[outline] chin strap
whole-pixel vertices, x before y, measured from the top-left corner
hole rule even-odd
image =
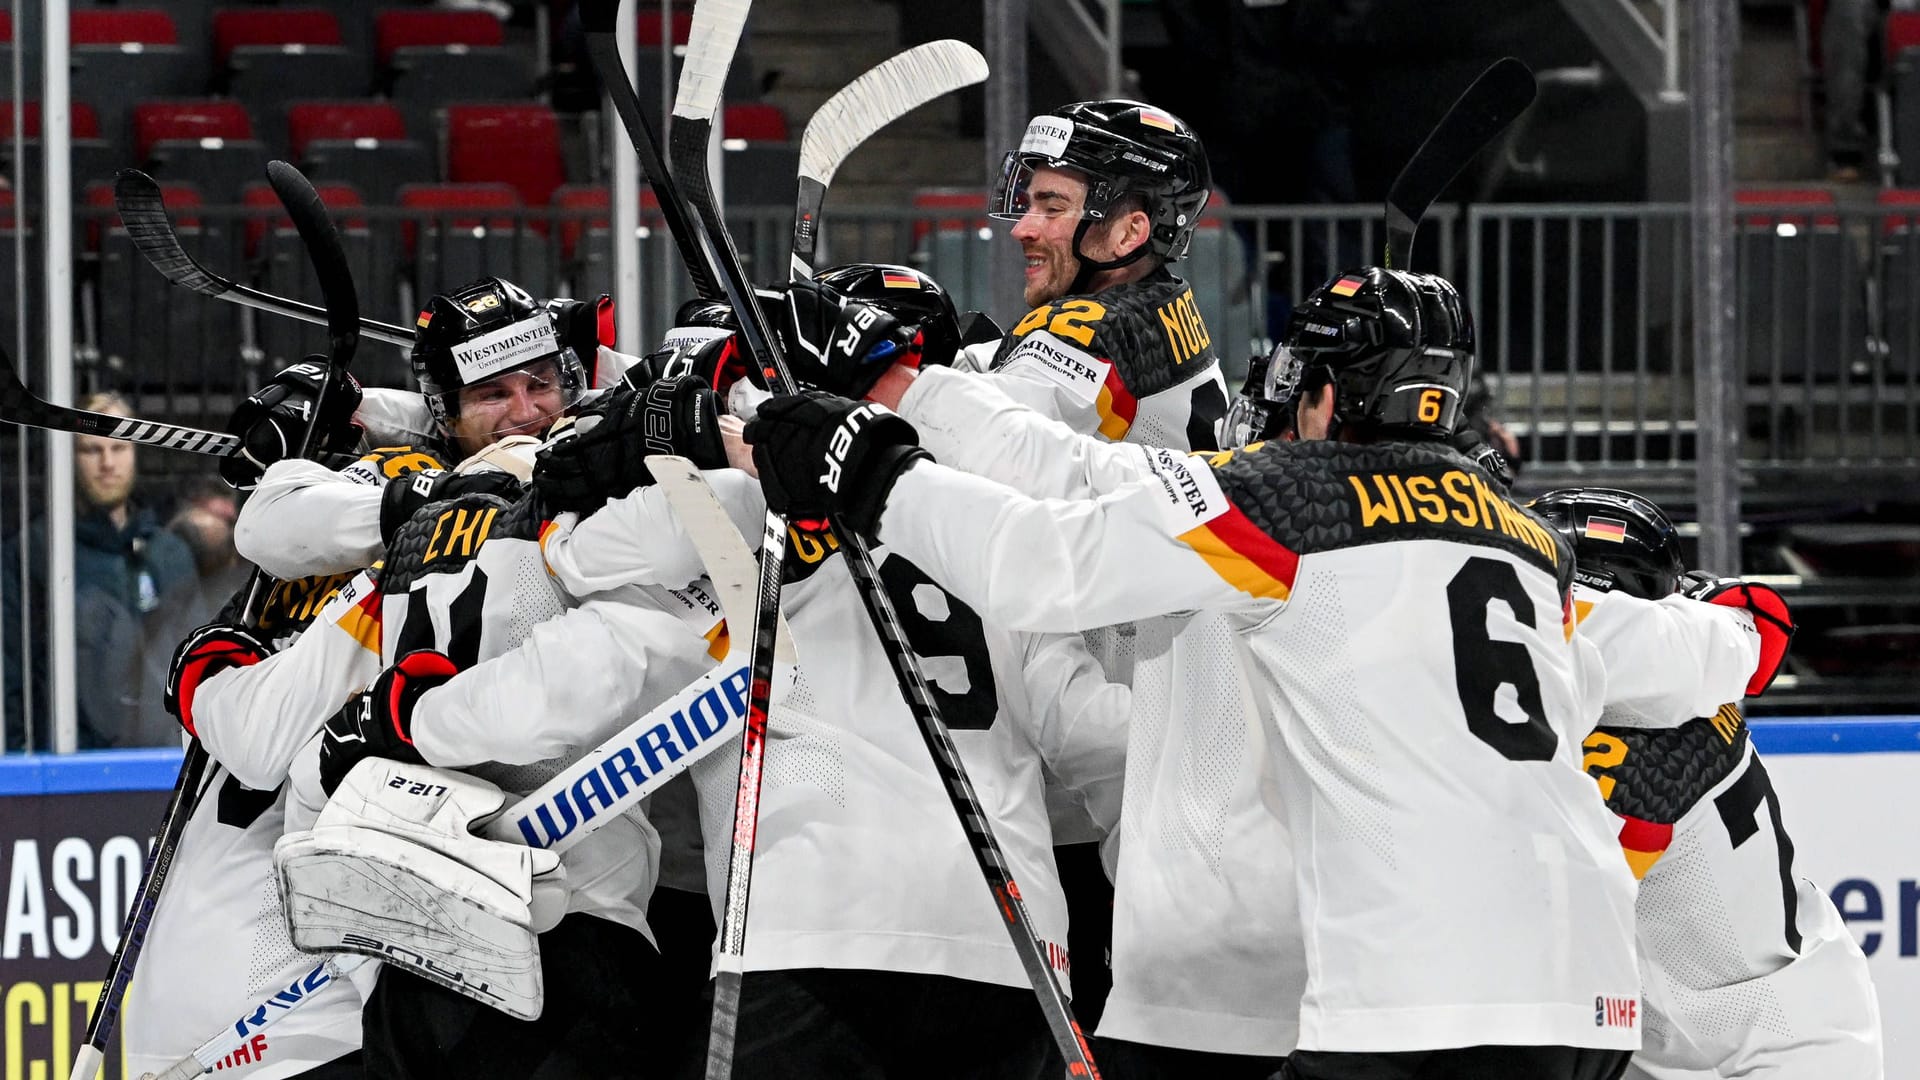
[[[1076,228],[1072,250],[1080,268],[1067,290],[1068,295],[1082,294],[1087,291],[1091,277],[1096,273],[1128,266],[1144,257],[1151,249],[1151,239],[1141,244],[1126,256],[1110,261],[1096,261],[1088,258],[1082,251],[1082,241],[1089,230],[1099,219],[1082,217]]]

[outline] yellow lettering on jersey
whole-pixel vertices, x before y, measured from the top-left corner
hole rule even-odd
[[[1390,473],[1385,476],[1392,486],[1405,515],[1405,520],[1411,524],[1413,518],[1413,510],[1402,479],[1399,475]]]
[[[1599,771],[1620,765],[1624,760],[1628,750],[1627,744],[1615,736],[1597,731],[1587,736],[1582,745],[1587,752],[1582,757],[1582,769],[1595,777],[1604,801],[1610,797],[1616,785],[1615,779]]]
[[[1012,336],[1018,338],[1046,325],[1053,313],[1051,305],[1044,305],[1029,312],[1012,330]]]
[[[471,558],[484,540],[497,513],[498,507],[490,507],[477,511],[459,508],[443,512],[437,521],[427,550],[422,560],[423,565],[441,557]],[[443,545],[443,528],[445,532]]]
[[[1726,743],[1732,744],[1739,729],[1743,723],[1743,718],[1738,705],[1730,703],[1720,707],[1710,721],[1713,727]]]
[[[803,563],[810,564],[818,563],[833,551],[837,551],[840,545],[836,535],[829,533],[817,534],[800,531],[789,525],[789,542],[791,550]]]
[[[1347,476],[1355,495],[1360,528],[1431,524],[1477,529],[1510,538],[1542,554],[1552,565],[1558,565],[1560,557],[1553,535],[1519,507],[1476,475],[1456,468],[1436,475],[1426,471],[1402,473],[1382,472],[1366,476]]]
[[[1092,324],[1103,319],[1107,311],[1104,305],[1089,299],[1073,299],[1059,305],[1058,314],[1048,323],[1048,328],[1055,336],[1076,342],[1085,347],[1091,347],[1094,335]]]
[[[1377,486],[1382,488],[1383,499],[1377,503],[1369,497],[1362,478],[1350,475],[1348,478],[1355,491],[1362,516],[1362,528],[1372,527],[1383,518],[1388,524],[1399,524],[1400,520],[1390,492],[1386,491],[1384,480],[1378,474],[1373,477]]]
[[[1161,307],[1157,312],[1167,336],[1176,363],[1182,363],[1194,353],[1195,349],[1186,328],[1178,317],[1177,303]]]
[[[1481,526],[1481,518],[1477,508],[1469,477],[1463,472],[1455,470],[1443,474],[1441,482],[1451,500],[1456,504],[1451,517],[1455,523],[1465,528],[1476,528]]]
[[[440,468],[439,462],[429,455],[406,447],[387,447],[374,450],[363,457],[361,461],[378,466],[384,476],[393,478],[428,469]]]
[[[1405,485],[1408,493],[1414,502],[1418,504],[1418,513],[1422,519],[1436,524],[1445,522],[1447,518],[1445,506],[1438,494],[1436,481],[1432,477],[1422,476],[1411,476],[1406,479]]]

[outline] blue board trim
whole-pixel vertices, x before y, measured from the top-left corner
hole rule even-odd
[[[177,781],[183,755],[181,749],[159,748],[154,749],[85,751],[68,755],[40,754],[0,756],[0,796],[23,795],[78,794],[107,791],[169,791]]]
[[[1754,744],[1763,754],[1827,754],[1920,752],[1920,717],[1902,716],[1857,716],[1801,719],[1755,719],[1749,721]]]
[[[183,751],[161,747],[155,749],[86,751],[69,755],[36,754],[0,756],[0,796],[74,794],[108,791],[170,791],[177,778]],[[1840,754],[1906,752],[1920,753],[1920,716],[1858,716],[1844,717],[1753,719],[1750,723],[1754,745],[1765,754]]]

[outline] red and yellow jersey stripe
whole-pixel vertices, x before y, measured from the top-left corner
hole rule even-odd
[[[1226,511],[1177,537],[1199,555],[1228,583],[1252,596],[1283,601],[1288,599],[1297,574],[1299,556],[1266,534],[1237,507],[1229,505]]]
[[[1626,859],[1637,880],[1644,878],[1672,842],[1674,827],[1670,824],[1660,824],[1629,816],[1622,816],[1623,823],[1618,835]]]
[[[1138,401],[1125,385],[1122,379],[1118,365],[1112,365],[1094,403],[1100,419],[1098,434],[1111,441],[1118,442],[1127,434],[1137,414]]]

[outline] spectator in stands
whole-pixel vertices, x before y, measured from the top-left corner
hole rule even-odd
[[[1873,0],[1828,0],[1819,30],[1825,102],[1824,117],[1824,137],[1829,179],[1836,182],[1859,182],[1870,138],[1863,114],[1867,93],[1867,75],[1872,56],[1872,44],[1882,5]]]
[[[75,647],[78,676],[78,746],[83,749],[126,745],[134,729],[143,617],[159,607],[161,597],[171,586],[195,577],[194,558],[185,541],[162,528],[156,514],[133,498],[137,477],[135,445],[95,436],[75,436],[74,596],[76,611]],[[10,648],[6,659],[7,729],[10,743],[24,736],[23,678],[30,678],[38,750],[50,747],[51,715],[46,611],[39,581],[23,587],[20,575],[20,537],[14,536],[0,550],[0,614],[9,630],[19,627],[22,596],[32,605],[35,640],[28,642],[30,663],[22,664],[18,648]],[[25,538],[31,565],[43,574],[46,563],[46,523],[43,518],[32,523]],[[79,406],[86,410],[124,416],[132,414],[128,404],[116,394],[92,394]]]
[[[213,475],[191,477],[183,483],[167,531],[179,537],[192,554],[197,576],[176,583],[161,595],[158,607],[145,618],[139,692],[138,728],[130,735],[131,745],[169,745],[178,741],[179,723],[164,709],[163,700],[173,650],[192,629],[213,620],[225,604],[245,586],[250,566],[239,557],[233,538],[238,505],[232,488]]]

